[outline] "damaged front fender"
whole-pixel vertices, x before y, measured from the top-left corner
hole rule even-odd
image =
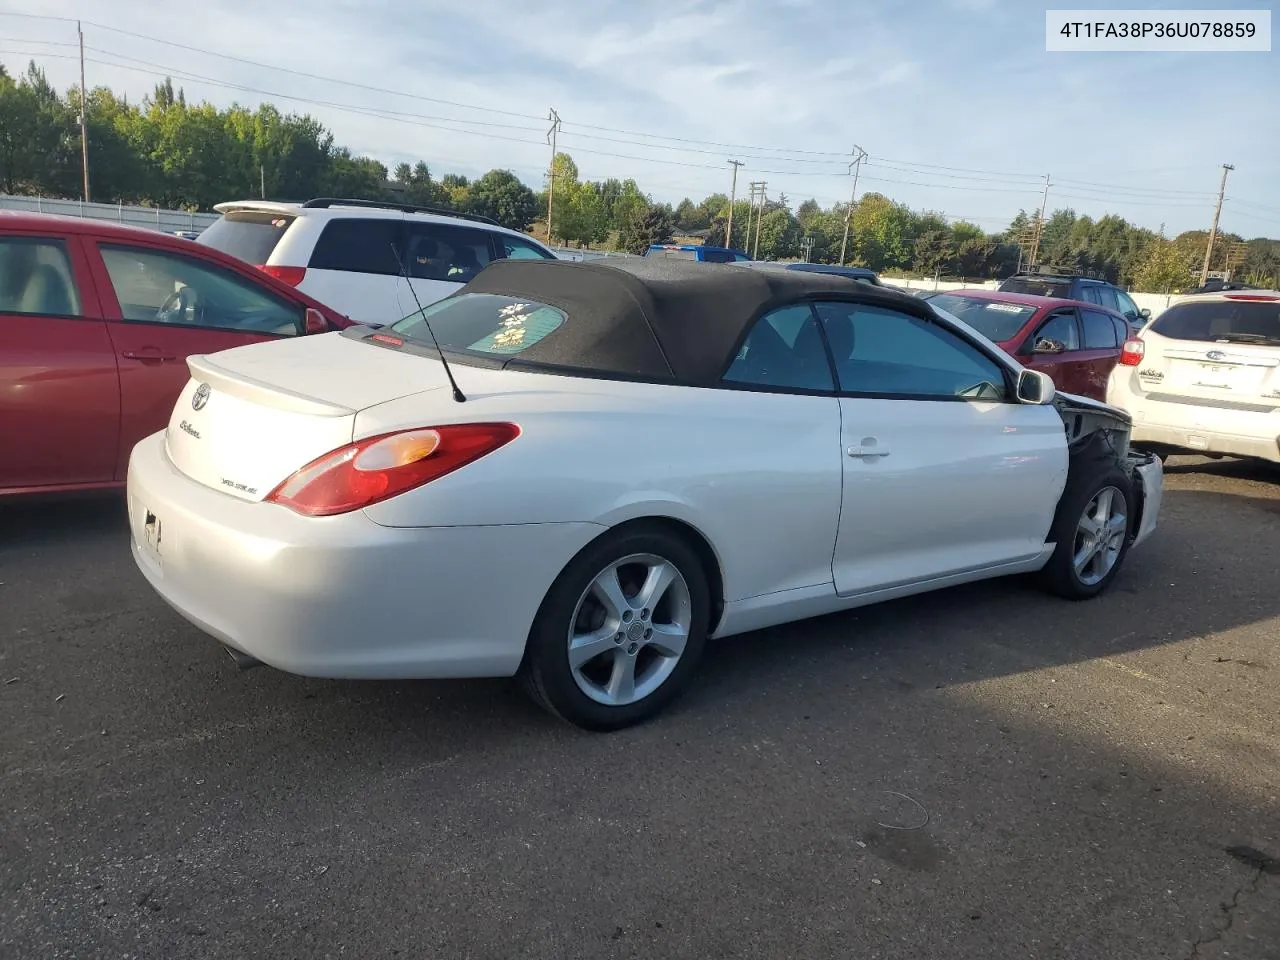
[[[1122,409],[1081,396],[1057,392],[1052,402],[1064,421],[1069,455],[1069,474],[1093,468],[1099,460],[1110,460],[1120,467],[1131,480],[1135,501],[1129,532],[1130,546],[1135,546],[1148,538],[1155,529],[1163,494],[1163,467],[1160,459],[1152,454],[1130,449],[1132,418]]]

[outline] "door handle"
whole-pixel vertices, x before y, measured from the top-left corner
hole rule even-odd
[[[864,437],[860,444],[851,446],[847,450],[847,455],[852,458],[869,459],[885,457],[889,455],[891,451],[888,447],[880,444],[876,437]]]
[[[121,356],[126,359],[136,360],[146,363],[160,363],[177,359],[174,355],[162,353],[159,348],[151,347],[144,347],[137,351],[127,350],[122,352]]]

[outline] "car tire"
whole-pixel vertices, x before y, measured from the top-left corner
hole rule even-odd
[[[594,731],[618,730],[645,721],[667,707],[687,686],[705,647],[711,604],[707,574],[697,553],[686,540],[662,525],[640,522],[606,533],[583,549],[556,578],[540,607],[530,631],[518,678],[530,696],[546,710],[577,726]],[[660,563],[674,575],[652,611],[640,604],[641,580],[647,582]],[[628,608],[619,613],[601,598],[599,583],[616,583]],[[634,700],[626,698],[626,670],[631,669]],[[577,661],[598,648],[599,654],[584,662],[571,662],[571,647]],[[687,625],[682,642],[677,635]],[[671,656],[680,642],[678,656]]]
[[[1134,522],[1136,500],[1130,478],[1112,461],[1101,460],[1082,464],[1077,475],[1069,478],[1058,506],[1048,540],[1057,544],[1054,552],[1040,574],[1041,583],[1050,592],[1069,600],[1089,599],[1103,592],[1113,580],[1127,556]],[[1117,529],[1114,519],[1107,537],[1082,568],[1078,562],[1081,551],[1098,542],[1089,543],[1090,530],[1098,525],[1086,526],[1086,512],[1098,517],[1099,499],[1110,490],[1110,514],[1114,518],[1117,508],[1123,510],[1123,527]]]

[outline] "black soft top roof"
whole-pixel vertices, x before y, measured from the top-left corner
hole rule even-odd
[[[558,307],[570,317],[567,323],[508,362],[508,366],[558,367],[651,380],[707,386],[718,382],[755,319],[771,308],[804,299],[850,300],[888,307],[929,320],[935,316],[925,301],[832,274],[782,270],[750,270],[732,265],[649,258],[619,258],[606,261],[495,260],[453,296],[480,293],[526,298]]]

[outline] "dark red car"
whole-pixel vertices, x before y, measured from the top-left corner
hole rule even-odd
[[[176,236],[89,219],[0,211],[0,495],[105,488],[123,484],[131,448],[143,437],[164,428],[188,376],[186,357],[279,337],[323,332],[350,326],[353,321],[240,260]]]
[[[1119,359],[1125,342],[1136,335],[1122,314],[1091,303],[1050,297],[966,288],[928,296],[928,302],[957,317],[993,341],[1023,365],[1047,373],[1060,390],[1105,402],[1108,378]]]

